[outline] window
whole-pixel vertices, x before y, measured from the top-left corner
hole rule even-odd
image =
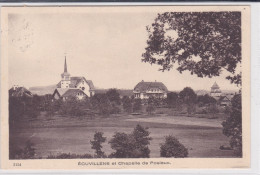
[[[85,87],[80,88],[84,91],[85,89]]]

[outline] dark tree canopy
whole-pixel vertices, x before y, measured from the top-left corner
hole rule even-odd
[[[147,46],[142,56],[143,57],[142,61],[152,64],[157,64],[161,66],[161,71],[170,70],[173,66],[178,65],[177,70],[181,73],[186,70],[190,71],[192,75],[195,74],[199,77],[206,77],[219,76],[222,70],[224,69],[233,74],[227,77],[232,83],[241,84],[241,73],[235,75],[236,66],[241,62],[241,12],[167,12],[158,15],[154,22],[151,26],[147,26],[149,37],[147,41]]]
[[[196,94],[193,90],[193,89],[189,87],[185,87],[179,94],[179,97],[182,101],[183,102],[188,105],[190,104],[194,104],[195,103],[197,99],[197,95]]]

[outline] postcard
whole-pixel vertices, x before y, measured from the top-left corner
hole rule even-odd
[[[1,7],[1,157],[1,168],[6,169],[118,169],[137,169],[246,168],[250,168],[250,18],[250,6],[119,6],[111,6]]]

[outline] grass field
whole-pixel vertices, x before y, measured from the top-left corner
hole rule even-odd
[[[106,154],[109,154],[113,151],[108,143],[115,132],[123,132],[130,133],[137,124],[141,124],[142,126],[149,127],[150,135],[153,139],[149,147],[151,151],[150,157],[160,157],[160,144],[164,142],[164,136],[168,135],[172,135],[178,138],[189,150],[189,157],[234,157],[232,150],[221,150],[218,148],[222,145],[229,146],[229,139],[222,134],[221,119],[213,119],[160,115],[149,116],[145,115],[132,116],[132,115],[111,116],[108,118],[100,117],[96,117],[92,119],[86,118],[67,117],[55,116],[51,118],[47,117],[43,114],[36,119],[30,122],[26,121],[20,123],[18,127],[10,131],[10,137],[13,141],[13,143],[22,147],[27,140],[31,140],[35,145],[37,156],[44,158],[50,155],[54,155],[62,153],[93,154],[94,152],[91,148],[90,142],[93,138],[95,131],[102,131],[107,138],[107,142],[103,144],[103,149]]]

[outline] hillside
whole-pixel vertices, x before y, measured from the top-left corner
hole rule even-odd
[[[56,87],[56,85],[50,85],[48,86],[42,86],[30,87],[29,90],[31,92],[34,94],[39,95],[53,94],[54,91]]]

